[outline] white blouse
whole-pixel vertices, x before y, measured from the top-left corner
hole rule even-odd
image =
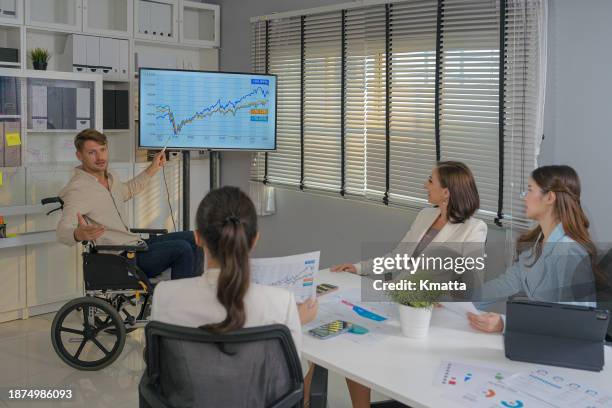
[[[189,327],[198,327],[202,325],[221,322],[226,318],[226,310],[217,299],[217,288],[220,269],[207,269],[203,275],[198,277],[161,282],[155,287],[152,304],[151,320]],[[251,283],[244,299],[246,315],[245,327],[252,327],[273,324],[282,324],[288,326],[299,354],[301,350],[302,336],[300,321],[294,294],[284,289]]]

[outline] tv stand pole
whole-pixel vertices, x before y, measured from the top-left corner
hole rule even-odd
[[[220,173],[221,155],[219,151],[209,151],[210,181],[210,189],[219,188],[221,183],[220,178]]]
[[[191,229],[190,226],[190,151],[184,150],[182,153],[182,164],[183,196],[183,203],[182,207],[183,219],[183,231],[188,231]]]
[[[182,178],[183,182],[182,201],[183,225],[182,227],[183,231],[187,231],[191,230],[190,219],[190,151],[182,151]],[[220,164],[221,160],[219,151],[209,151],[209,162],[210,184],[210,190],[220,187]]]

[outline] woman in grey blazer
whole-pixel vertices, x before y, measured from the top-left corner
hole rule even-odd
[[[574,169],[566,165],[542,166],[534,170],[528,182],[528,192],[525,198],[526,214],[528,218],[537,221],[537,226],[519,237],[517,244],[517,256],[515,262],[500,276],[485,283],[482,288],[481,299],[485,302],[501,300],[516,294],[524,294],[530,299],[539,301],[560,302],[594,306],[595,290],[595,272],[596,249],[588,232],[589,222],[580,204],[580,180]],[[468,318],[472,327],[483,332],[501,332],[504,328],[504,320],[502,315],[495,313],[474,314],[469,313]]]

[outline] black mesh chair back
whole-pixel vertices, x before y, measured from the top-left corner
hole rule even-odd
[[[299,357],[288,329],[282,325],[273,325],[242,329],[228,334],[216,335],[201,329],[170,325],[153,321],[146,326],[147,349],[146,354],[148,366],[139,386],[141,407],[169,407],[178,408],[223,407],[284,408],[301,406],[303,398],[303,379]]]
[[[612,316],[612,248],[599,260],[598,265],[599,272],[603,274],[605,278],[605,282],[599,282],[597,289],[597,304],[600,309],[606,309],[610,311],[610,316]],[[612,342],[612,319],[611,317],[606,338],[607,342]]]

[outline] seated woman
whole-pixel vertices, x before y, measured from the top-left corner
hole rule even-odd
[[[151,320],[191,327],[206,326],[211,332],[224,333],[242,328],[272,324],[283,324],[289,328],[299,354],[302,341],[301,325],[315,319],[318,305],[315,300],[296,306],[294,295],[285,289],[250,283],[249,255],[259,237],[255,207],[246,194],[236,187],[224,187],[210,191],[199,205],[196,216],[196,244],[204,248],[207,265],[206,273],[199,277],[162,282],[156,286],[152,303]]]
[[[466,165],[460,162],[444,161],[436,165],[425,185],[428,195],[428,201],[435,206],[421,209],[409,230],[393,253],[386,256],[391,256],[397,252],[416,257],[424,253],[440,251],[445,248],[459,256],[468,257],[483,256],[487,233],[487,227],[484,221],[472,217],[480,205],[479,195],[472,172]],[[354,408],[370,406],[370,389],[347,378],[347,383]],[[348,271],[354,273],[361,273],[361,264],[341,264],[331,268],[332,272]],[[478,282],[468,282],[476,287],[482,278],[481,276],[472,276]],[[364,269],[368,272],[372,270],[370,260]]]
[[[526,214],[528,218],[537,221],[538,225],[518,238],[516,261],[500,276],[484,283],[480,298],[485,302],[500,300],[519,293],[526,295],[530,299],[539,301],[562,302],[593,306],[595,295],[594,274],[596,258],[596,249],[588,233],[589,221],[580,204],[581,187],[579,177],[573,168],[565,165],[542,166],[534,170],[528,182],[528,192],[525,198]],[[483,332],[502,332],[504,328],[504,320],[502,315],[495,313],[474,314],[469,312],[468,318],[472,327]]]

